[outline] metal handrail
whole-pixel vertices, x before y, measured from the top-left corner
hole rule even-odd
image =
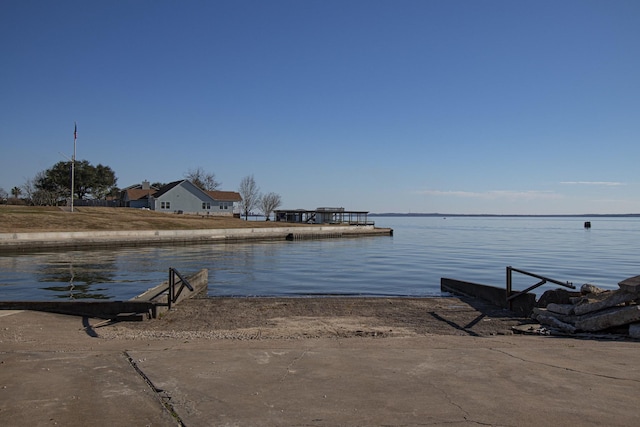
[[[190,291],[194,292],[194,289],[187,279],[180,274],[176,268],[170,267],[169,270],[169,281],[168,296],[167,303],[168,309],[171,309],[171,304],[176,302],[185,287],[187,287]],[[176,292],[176,285],[180,285],[178,291]],[[176,275],[179,280],[176,282]]]
[[[512,307],[512,301],[516,298],[528,293],[528,292],[541,286],[548,282],[553,283],[573,289],[577,288],[570,281],[563,282],[540,275],[521,270],[508,266],[506,268],[506,298],[510,310]],[[512,273],[513,271],[536,278],[541,279],[541,281],[522,291],[513,292],[512,287]]]

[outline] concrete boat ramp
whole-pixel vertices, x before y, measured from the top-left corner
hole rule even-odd
[[[25,426],[117,426],[349,426],[488,425],[503,426],[584,425],[628,426],[638,424],[637,396],[640,391],[640,353],[637,342],[513,335],[484,336],[432,335],[378,338],[368,336],[347,338],[242,340],[160,337],[116,338],[107,333],[114,326],[101,326],[101,319],[28,311],[0,311],[0,425]]]
[[[151,335],[140,328],[122,334],[123,325],[98,318],[25,310],[0,310],[0,425],[25,426],[117,426],[365,426],[484,425],[503,426],[584,425],[630,426],[638,424],[637,396],[640,391],[640,343],[632,341],[565,338],[509,334],[499,324],[490,330],[503,332],[482,335],[482,323],[501,321],[484,313],[481,305],[469,299],[453,298],[420,299],[425,320],[437,321],[440,327],[421,334],[364,334],[346,337],[338,331],[331,337],[316,338],[255,336],[250,339],[221,338],[211,334],[172,331],[172,313],[180,313],[182,305],[153,322],[162,328]],[[156,287],[139,298],[149,302],[172,294]],[[334,325],[329,318],[296,316],[295,322]],[[391,300],[401,314],[410,308],[411,301]],[[354,327],[366,332],[372,319],[360,318]],[[180,277],[173,290],[184,297],[197,291],[181,290]],[[196,284],[206,277],[206,270],[188,278]],[[274,298],[274,306],[283,303]],[[198,301],[181,302],[185,306]]]

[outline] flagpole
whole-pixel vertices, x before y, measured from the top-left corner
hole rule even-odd
[[[74,122],[74,147],[72,159],[71,176],[71,205],[70,211],[74,213],[74,191],[75,165],[76,151],[77,129],[77,124],[78,123]]]

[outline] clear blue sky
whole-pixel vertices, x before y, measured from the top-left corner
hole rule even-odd
[[[225,190],[237,190],[242,177],[253,174],[262,191],[281,194],[284,208],[342,207],[373,212],[412,212],[526,214],[640,213],[640,0],[490,1],[468,0],[366,1],[168,1],[160,0],[60,1],[4,0],[0,4],[0,187],[8,191],[73,153],[73,122],[78,124],[77,158],[112,167],[118,178],[118,186],[125,187],[145,180],[167,182],[182,179],[188,170],[200,167],[215,174]]]

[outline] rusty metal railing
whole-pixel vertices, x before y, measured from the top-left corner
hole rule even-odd
[[[506,269],[506,296],[509,309],[512,309],[512,301],[522,295],[526,294],[530,291],[549,282],[557,284],[571,289],[575,289],[575,286],[569,281],[564,282],[522,270],[507,266]],[[539,279],[541,281],[524,290],[514,292],[512,289],[512,275],[513,271],[519,273]]]
[[[171,304],[176,302],[185,287],[193,292],[194,289],[187,279],[180,274],[176,269],[171,267],[169,270],[169,282],[167,303],[168,309],[171,309]]]

